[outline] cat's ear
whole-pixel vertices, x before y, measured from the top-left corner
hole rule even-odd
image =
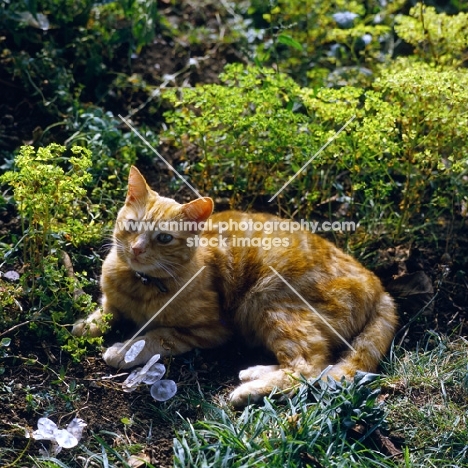
[[[212,213],[214,207],[214,203],[212,199],[208,197],[204,197],[195,200],[182,206],[182,211],[185,216],[188,220],[197,222],[198,223],[206,221]]]
[[[149,191],[149,188],[144,177],[140,172],[135,166],[131,166],[129,174],[128,185],[128,189],[127,194],[126,203],[139,202],[145,202]]]

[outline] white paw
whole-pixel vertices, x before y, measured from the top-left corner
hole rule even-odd
[[[114,343],[111,347],[107,348],[103,354],[103,360],[110,366],[121,369],[127,369],[147,363],[150,358],[156,353],[151,354],[151,348],[147,346],[146,342],[140,338],[122,343]]]
[[[254,381],[245,383],[236,388],[230,395],[229,398],[230,403],[235,407],[244,407],[249,404],[254,403],[261,401],[263,397],[269,395],[271,388],[266,387],[264,381],[260,380],[256,380]]]
[[[246,382],[259,379],[265,375],[271,372],[275,371],[279,369],[279,365],[270,365],[266,366],[260,365],[250,367],[244,370],[239,373],[239,378],[242,382]]]
[[[128,367],[132,367],[135,364],[131,363],[126,363],[124,358],[127,351],[129,347],[125,347],[124,343],[116,343],[104,351],[103,356],[103,360],[109,365],[115,368],[125,368],[125,364],[129,364]]]
[[[98,323],[93,320],[89,320],[89,318],[85,319],[81,319],[75,322],[72,330],[72,334],[76,336],[85,336],[87,335],[91,337],[96,337],[104,335]]]

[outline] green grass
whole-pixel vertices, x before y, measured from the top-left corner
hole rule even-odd
[[[387,405],[389,412],[388,421],[393,433],[402,437],[409,448],[409,458],[411,465],[417,467],[468,466],[468,341],[462,338],[450,340],[431,333],[417,351],[400,351],[392,355],[392,362],[387,369],[389,376],[386,380],[388,393]]]
[[[302,384],[299,391],[292,398],[279,401],[273,398],[265,398],[263,405],[247,407],[241,414],[234,414],[227,409],[219,409],[215,417],[194,423],[186,420],[186,431],[179,434],[174,446],[176,467],[242,466],[269,467],[278,467],[323,466],[379,466],[386,467],[395,466],[393,462],[374,448],[372,439],[374,431],[385,426],[385,413],[376,400],[380,392],[375,383],[376,376],[369,374],[359,374],[351,384],[331,381],[327,383],[319,379]]]
[[[297,394],[290,399],[265,398],[263,405],[247,407],[242,413],[234,413],[226,406],[214,408],[204,419],[196,422],[185,420],[185,430],[178,434],[174,447],[175,467],[207,467],[211,466],[248,467],[295,467],[306,466],[329,467],[378,466],[387,467],[408,466],[415,467],[468,466],[468,432],[467,427],[468,401],[468,341],[461,338],[452,341],[431,333],[415,351],[392,350],[391,358],[384,368],[388,375],[380,381],[382,388],[371,378],[357,379],[351,384],[328,384],[320,380],[304,383]],[[396,453],[383,453],[375,432],[389,435]]]

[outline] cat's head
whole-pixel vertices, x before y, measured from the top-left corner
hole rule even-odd
[[[148,186],[145,179],[136,167],[132,166],[130,170],[127,196],[125,204],[119,212],[114,231],[114,243],[118,254],[133,270],[161,278],[175,276],[178,270],[190,261],[195,251],[195,247],[189,246],[187,240],[200,233],[199,225],[208,219],[212,212],[214,204],[211,198],[200,198],[186,204],[181,204],[172,199],[160,196]]]

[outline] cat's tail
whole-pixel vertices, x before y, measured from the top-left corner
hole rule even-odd
[[[349,344],[349,348],[337,364],[332,367],[327,374],[338,380],[343,376],[350,380],[357,371],[375,372],[381,359],[388,350],[394,337],[398,320],[396,312],[396,308],[393,300],[388,293],[383,292],[374,315],[361,332]]]

